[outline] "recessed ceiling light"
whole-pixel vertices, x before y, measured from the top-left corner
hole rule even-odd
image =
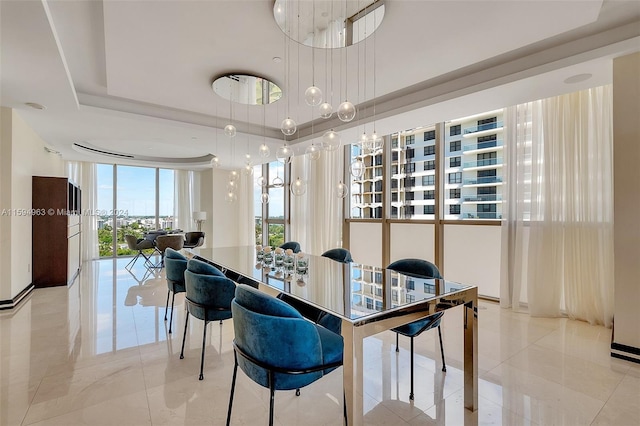
[[[569,84],[577,83],[585,81],[591,78],[593,74],[587,73],[582,73],[584,74],[579,74],[569,77],[564,80],[564,83]]]
[[[36,103],[30,102],[26,102],[25,105],[38,110],[42,110],[46,109],[46,106]]]
[[[280,63],[282,60],[282,58],[277,56],[272,58],[273,62],[278,63]]]

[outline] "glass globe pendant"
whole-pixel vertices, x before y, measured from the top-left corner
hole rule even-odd
[[[233,124],[229,124],[224,127],[224,134],[229,137],[232,138],[236,136],[236,128]]]
[[[243,167],[242,171],[245,176],[252,176],[254,172],[254,170],[252,164],[249,162],[247,162]]]
[[[373,151],[377,151],[383,149],[384,143],[384,142],[383,138],[379,137],[375,131],[374,131],[372,135],[371,136],[371,141],[372,149]]]
[[[287,163],[290,161],[291,157],[293,154],[293,152],[291,148],[285,144],[279,148],[278,149],[276,153],[276,156],[277,160],[283,163]]]
[[[265,204],[269,203],[270,197],[268,193],[262,193],[261,196],[261,200],[263,204]]]
[[[259,155],[264,158],[266,158],[270,156],[270,150],[269,146],[264,143],[259,147]]]
[[[283,187],[284,183],[283,179],[278,176],[277,176],[273,179],[272,186],[276,188],[280,188]]]
[[[336,186],[335,190],[336,192],[337,197],[342,199],[346,197],[348,195],[349,191],[347,185],[343,183],[340,181]]]
[[[239,176],[239,174],[237,170],[232,170],[229,174],[229,180],[230,182],[234,182],[238,180]]]
[[[341,138],[339,134],[332,129],[324,133],[323,138],[323,147],[329,151],[334,151],[338,149],[341,145]]]
[[[297,125],[296,122],[292,119],[288,117],[284,120],[283,121],[281,125],[281,130],[284,135],[289,136],[294,135],[297,129]]]
[[[238,182],[236,181],[229,181],[226,186],[227,191],[231,192],[235,192],[238,186]]]
[[[358,159],[351,163],[350,168],[350,172],[352,176],[356,178],[360,178],[363,175],[364,171],[364,163],[362,160]]]
[[[311,145],[307,147],[305,151],[309,156],[310,159],[315,161],[319,159],[321,155],[321,147],[312,143]]]
[[[326,102],[323,103],[319,105],[319,113],[321,118],[326,119],[330,118],[332,114],[333,110],[332,105]]]
[[[219,158],[216,156],[214,156],[210,161],[210,163],[211,167],[216,168],[218,168],[220,164],[219,162]]]
[[[225,195],[225,201],[229,203],[233,203],[237,200],[237,196],[235,192],[230,190],[229,189]]]
[[[256,184],[261,187],[265,187],[269,184],[268,183],[267,179],[263,176],[259,176],[256,180]]]
[[[304,195],[306,192],[307,186],[305,182],[298,177],[291,185],[290,191],[292,195],[299,196]]]
[[[356,108],[352,103],[348,101],[344,101],[344,102],[340,104],[337,110],[337,114],[339,119],[344,122],[348,122],[352,121],[355,117],[356,113]]]
[[[323,95],[321,89],[320,89],[314,85],[307,88],[304,95],[305,101],[309,106],[315,106],[319,105],[322,101],[322,97]]]

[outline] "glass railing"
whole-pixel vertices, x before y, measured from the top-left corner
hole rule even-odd
[[[463,201],[468,202],[474,202],[501,201],[502,199],[502,195],[500,194],[481,194],[477,195],[467,195],[463,196]]]
[[[483,177],[464,179],[464,184],[467,185],[481,184],[498,183],[502,182],[503,180],[502,176],[486,176],[488,177]]]
[[[503,146],[503,140],[499,139],[497,140],[493,140],[482,142],[475,142],[463,145],[463,152],[482,149],[497,147]]]
[[[501,212],[462,212],[462,218],[465,219],[502,219],[502,215]]]
[[[487,158],[489,159],[484,159],[475,161],[465,162],[463,163],[463,167],[468,168],[495,165],[504,163],[502,158]]]
[[[493,129],[502,128],[503,126],[503,122],[499,121],[495,122],[493,122],[480,125],[476,127],[475,127],[464,129],[464,134],[469,134]]]

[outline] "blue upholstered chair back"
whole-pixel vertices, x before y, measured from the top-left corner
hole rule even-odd
[[[234,297],[236,284],[233,281],[225,277],[223,273],[213,266],[201,261],[194,259],[187,261],[187,268],[185,272],[185,279],[186,295],[189,313],[197,318],[207,321],[220,320],[231,318],[231,302]]]
[[[443,279],[438,269],[434,264],[428,261],[420,259],[407,258],[396,261],[388,265],[387,269],[391,269],[411,276]],[[425,331],[438,326],[445,311],[441,311],[434,314],[426,318],[422,319],[394,328],[393,331],[409,337],[416,336]]]
[[[353,260],[349,251],[349,250],[342,248],[335,248],[326,251],[320,256],[326,257],[339,262],[346,263],[353,262]]]
[[[299,243],[294,241],[288,241],[290,242],[286,242],[279,246],[279,247],[284,249],[285,250],[290,249],[295,253],[297,253],[301,251],[301,247]]]
[[[259,362],[281,369],[299,370],[323,365],[321,340],[316,326],[304,318],[293,307],[278,299],[247,285],[241,284],[236,287],[236,296],[231,306],[235,333],[235,343],[240,350]],[[274,374],[274,385],[276,390],[284,390],[300,388],[322,377],[323,371],[292,375],[280,373]],[[254,382],[269,388],[268,371],[239,355],[237,364]]]
[[[443,279],[438,269],[434,264],[428,261],[420,259],[407,258],[395,261],[387,266],[387,269],[391,269],[405,274],[419,276]]]
[[[167,248],[165,252],[165,270],[167,282],[170,290],[176,293],[183,292],[185,291],[185,272],[187,268],[187,258],[178,252],[171,248]]]

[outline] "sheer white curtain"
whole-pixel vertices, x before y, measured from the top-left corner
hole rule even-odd
[[[612,86],[604,86],[521,105],[508,109],[505,120],[508,142],[505,146],[506,183],[503,230],[501,301],[504,306],[518,307],[526,299],[531,316],[558,316],[564,308],[569,317],[611,327],[613,314],[613,188],[612,157]]]
[[[70,180],[78,184],[81,190],[81,260],[85,261],[99,258],[97,218],[97,165],[94,163],[73,161],[68,163],[68,176]]]
[[[336,187],[343,177],[343,148],[332,152],[323,151],[320,158],[314,161],[309,159],[307,155],[294,157],[292,161],[291,174],[292,183],[299,177],[307,182],[307,192],[301,196],[291,195],[290,239],[300,243],[303,251],[311,254],[318,255],[331,248],[342,247],[343,200],[336,196]]]
[[[185,232],[196,229],[192,217],[195,207],[194,186],[194,172],[186,170],[174,170],[174,228],[181,229]]]
[[[239,230],[239,241],[241,245],[255,245],[255,224],[254,201],[253,197],[254,193],[254,180],[252,176],[247,176],[242,173],[239,182],[239,187],[237,192],[238,196]]]

